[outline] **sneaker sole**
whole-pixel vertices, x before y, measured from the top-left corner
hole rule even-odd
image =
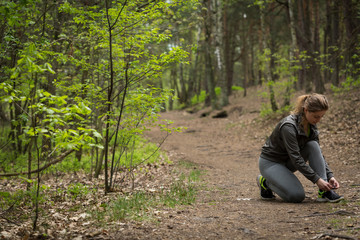
[[[316,201],[322,203],[326,202],[333,203],[337,203],[344,199],[344,197],[341,197],[335,200],[331,200],[325,197],[326,198],[317,198]]]
[[[261,196],[261,199],[265,201],[272,201],[276,199],[276,197],[269,198],[265,198]]]

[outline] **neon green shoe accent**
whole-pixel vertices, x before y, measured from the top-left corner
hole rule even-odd
[[[267,188],[264,183],[265,183],[265,179],[266,180],[262,175],[260,178],[260,184],[263,189],[267,190]]]

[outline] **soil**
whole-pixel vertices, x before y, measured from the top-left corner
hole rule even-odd
[[[258,158],[263,144],[277,122],[282,116],[266,119],[259,117],[259,110],[261,106],[261,100],[258,96],[256,88],[249,89],[247,97],[238,96],[231,99],[231,104],[224,109],[229,115],[224,118],[212,118],[220,112],[211,112],[207,109],[194,113],[187,111],[173,111],[162,114],[162,118],[174,121],[174,125],[188,127],[183,132],[171,135],[163,145],[162,149],[167,151],[172,161],[186,161],[196,164],[197,168],[205,171],[203,178],[206,187],[201,188],[195,204],[161,214],[159,226],[145,225],[128,237],[138,239],[360,239],[360,160],[359,156],[360,134],[360,97],[359,90],[338,96],[328,94],[331,108],[318,126],[321,132],[320,140],[323,153],[341,186],[337,192],[347,199],[340,203],[316,203],[317,187],[300,174],[296,173],[303,184],[307,197],[301,204],[286,203],[277,196],[276,201],[264,201],[260,199],[256,179],[259,173],[258,166]],[[150,136],[154,141],[164,136],[158,131],[152,131]]]
[[[270,118],[263,118],[259,116],[262,100],[257,93],[259,89],[253,88],[248,90],[248,97],[232,96],[230,105],[223,109],[227,113],[205,109],[198,111],[185,110],[162,113],[160,118],[172,120],[174,127],[188,127],[180,133],[174,133],[169,136],[161,147],[168,155],[173,164],[154,167],[149,166],[147,175],[136,179],[137,186],[148,190],[157,189],[168,182],[170,173],[176,170],[187,171],[189,167],[202,171],[201,181],[197,183],[198,194],[195,202],[191,205],[180,205],[173,208],[164,208],[154,211],[155,221],[130,221],[110,223],[100,228],[93,222],[88,220],[84,209],[91,207],[101,208],[100,202],[108,202],[112,197],[83,200],[75,203],[85,208],[74,212],[59,210],[69,208],[69,202],[62,200],[56,202],[56,207],[49,204],[45,218],[41,218],[39,226],[47,226],[46,234],[52,239],[227,239],[360,239],[360,118],[360,93],[359,89],[341,95],[327,94],[331,107],[319,125],[321,146],[325,157],[341,186],[337,192],[346,199],[339,203],[316,203],[317,187],[300,174],[296,173],[303,185],[306,192],[306,198],[303,203],[294,204],[284,202],[277,196],[275,201],[261,201],[256,181],[258,174],[258,159],[262,146],[276,124],[283,116],[275,115]],[[14,239],[27,239],[36,238],[36,233],[29,236],[30,222],[17,225],[2,218],[0,222],[0,240],[10,235]],[[66,178],[60,175],[58,182],[46,183],[54,188],[77,181],[90,184],[95,184],[80,174]],[[165,133],[154,129],[147,136],[152,142],[161,142]],[[188,162],[187,168],[178,168],[178,163]],[[4,182],[2,184],[3,188],[17,184]],[[98,179],[99,187],[103,180]]]

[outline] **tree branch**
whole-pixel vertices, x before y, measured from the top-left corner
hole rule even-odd
[[[42,167],[38,169],[34,170],[30,172],[11,173],[8,173],[0,174],[0,177],[9,177],[22,175],[26,175],[30,173],[37,173],[42,171],[46,169],[52,165],[53,165],[60,162],[66,157],[70,154],[76,150],[72,149],[70,150],[69,150],[56,157],[50,162],[46,164]]]

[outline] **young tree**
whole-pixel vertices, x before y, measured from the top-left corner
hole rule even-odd
[[[264,77],[264,82],[268,84],[271,107],[272,111],[275,112],[279,109],[278,108],[275,98],[275,93],[273,87],[274,81],[270,80],[271,74],[271,63],[270,65],[271,59],[271,51],[269,47],[268,46],[267,41],[268,32],[265,23],[265,6],[261,4],[259,6],[260,12],[261,32],[261,39],[264,62],[263,70],[264,69],[263,73]]]
[[[212,56],[213,48],[213,12],[212,5],[210,0],[204,0],[203,5],[204,3],[203,17],[204,21],[205,49],[204,47],[205,54],[204,52],[205,58],[205,75],[206,83],[205,88],[208,95],[206,99],[205,104],[212,107],[213,110],[217,108],[216,100],[215,87],[215,79],[213,65],[213,54]]]

